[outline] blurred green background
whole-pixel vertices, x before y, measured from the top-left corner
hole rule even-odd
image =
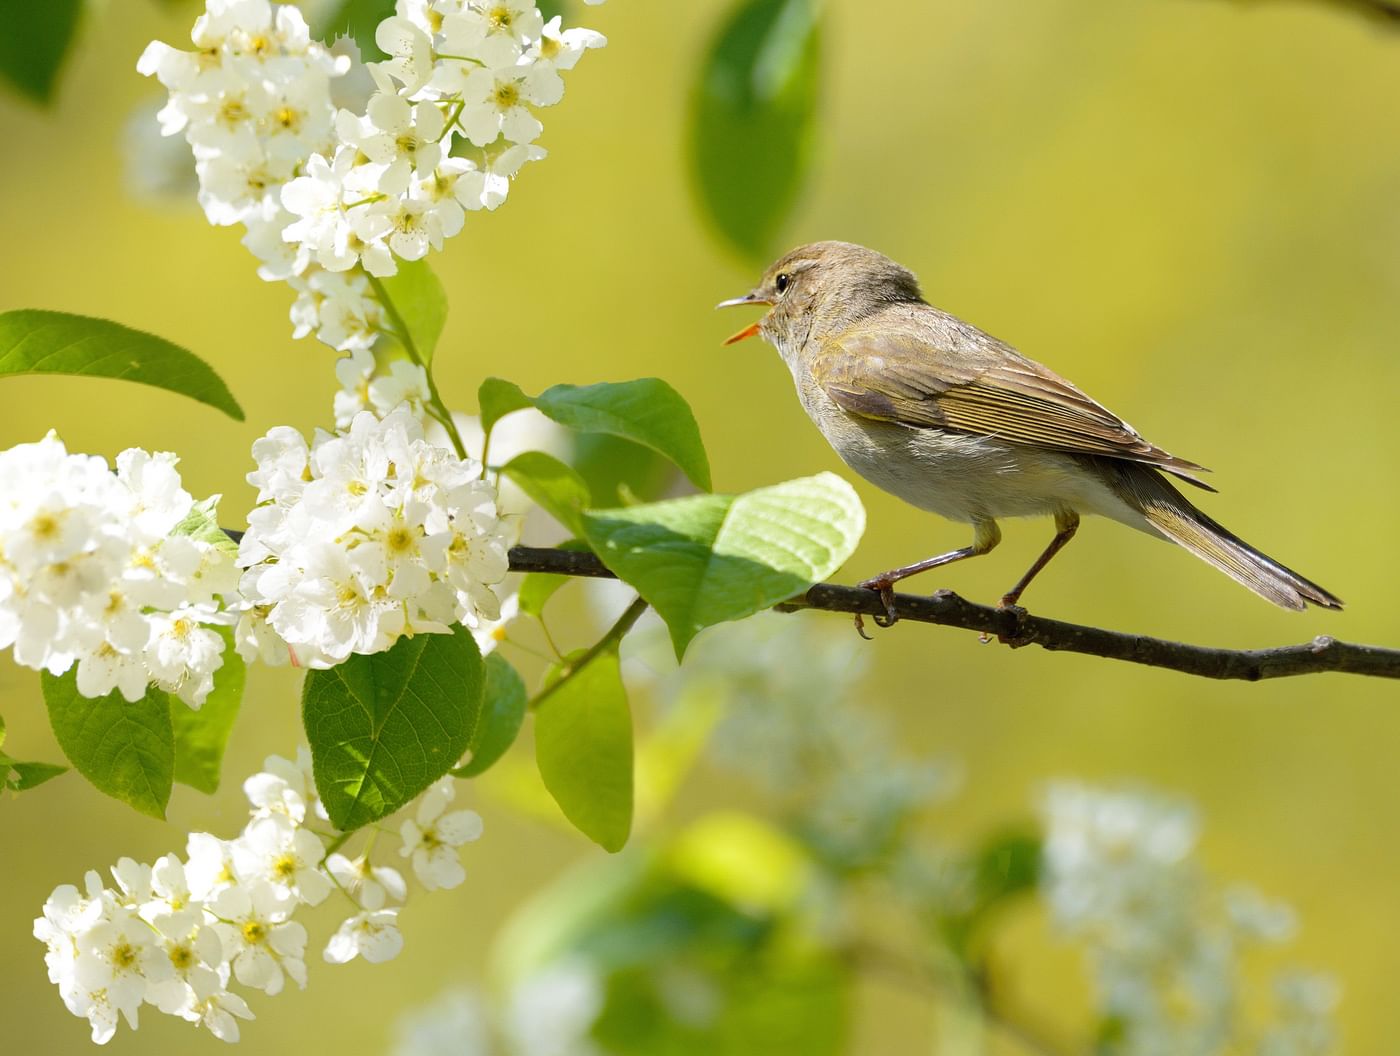
[[[1215,469],[1209,513],[1348,601],[1345,614],[1276,611],[1184,553],[1107,523],[1092,522],[1028,595],[1032,610],[1070,620],[1223,646],[1279,645],[1321,634],[1400,645],[1396,551],[1400,365],[1400,33],[1323,3],[1206,0],[830,0],[825,42],[823,107],[814,175],[784,244],[840,237],[876,247],[918,271],[928,297],[1069,376],[1160,445]],[[1197,801],[1204,813],[1207,866],[1294,904],[1304,923],[1296,959],[1341,977],[1346,1048],[1382,1052],[1400,1032],[1391,983],[1400,966],[1397,688],[1386,682],[1326,676],[1255,685],[1219,684],[1077,656],[1006,650],[952,630],[906,625],[877,635],[865,696],[913,751],[961,760],[966,787],[936,819],[947,841],[1026,814],[1048,777],[1137,778]],[[611,39],[572,76],[565,104],[544,114],[549,162],[527,169],[500,213],[477,216],[434,264],[452,300],[436,374],[449,403],[470,410],[482,376],[504,374],[527,388],[659,374],[690,399],[710,450],[717,490],[735,491],[840,465],[798,408],[786,370],[766,345],[718,346],[738,323],[710,306],[749,287],[762,264],[728,252],[698,213],[686,168],[686,113],[700,58],[725,4],[616,0],[580,19]],[[226,494],[226,512],[247,508],[248,445],[273,424],[329,425],[334,352],[290,337],[288,288],[262,282],[233,231],[209,228],[192,201],[165,205],[132,197],[123,178],[122,133],[134,108],[160,94],[133,69],[147,40],[186,43],[191,11],[126,0],[92,13],[51,112],[0,97],[1,309],[36,306],[104,316],[165,335],[214,363],[249,415],[242,425],[168,393],[76,378],[0,382],[0,448],[58,429],[71,450],[113,455],[126,446],[178,450],[190,492]],[[245,817],[238,782],[271,750],[289,755],[300,735],[293,674],[255,668],[217,797],[177,790],[167,825],[142,818],[70,775],[0,807],[0,947],[6,955],[0,1014],[11,1051],[84,1052],[88,1035],[47,981],[30,923],[50,889],[126,855],[148,860],[180,847],[192,827],[231,836]],[[383,1051],[395,1015],[453,981],[481,978],[499,921],[570,862],[603,855],[580,838],[515,812],[486,779],[463,793],[486,816],[487,836],[467,852],[468,884],[409,906],[405,953],[390,966],[326,967],[313,949],[309,990],[256,1002],[244,1043],[263,1053]],[[1004,935],[1002,986],[1046,1020],[1074,1028],[1082,976],[1029,910]],[[858,481],[871,526],[844,580],[965,544],[965,529],[917,513]],[[926,1001],[873,981],[860,987],[852,1052],[926,1052],[932,1013]],[[997,597],[1049,539],[1049,523],[1012,523],[998,553],[926,579],[983,601]],[[0,699],[13,755],[57,760],[34,675],[0,658]],[[152,1010],[139,1033],[119,1032],[112,1053],[211,1051],[218,1042]],[[682,791],[679,817],[748,801],[744,791],[702,773]]]

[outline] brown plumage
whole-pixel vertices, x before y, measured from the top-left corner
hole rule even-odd
[[[1045,554],[1002,600],[1012,605],[1040,568],[1074,535],[1081,513],[1097,513],[1177,543],[1265,598],[1285,608],[1341,607],[1340,599],[1245,543],[1192,505],[1162,474],[1170,474],[1207,491],[1215,490],[1198,478],[1205,467],[1167,453],[1070,382],[983,331],[924,302],[913,273],[878,253],[849,243],[824,242],[798,248],[772,265],[752,293],[724,304],[771,304],[763,320],[735,338],[758,332],[777,348],[791,371],[805,409],[846,463],[868,480],[919,507],[974,525],[973,545],[873,577],[864,583],[890,599],[892,583],[916,572],[991,550],[999,539],[998,517],[1054,515],[1058,532]]]

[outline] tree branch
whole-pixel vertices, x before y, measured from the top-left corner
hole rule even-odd
[[[902,620],[951,626],[993,635],[1014,647],[1036,645],[1047,650],[1073,652],[1177,671],[1205,678],[1252,681],[1325,672],[1337,672],[1400,679],[1400,650],[1341,642],[1323,635],[1308,643],[1264,649],[1237,650],[1206,647],[1080,625],[1032,615],[1018,609],[1002,610],[970,602],[945,589],[930,596],[895,594],[896,612]],[[594,553],[518,546],[510,549],[510,570],[598,578],[614,578]],[[783,612],[807,609],[876,616],[885,612],[878,594],[866,589],[823,583],[776,607]]]

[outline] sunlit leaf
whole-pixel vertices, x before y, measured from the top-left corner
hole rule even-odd
[[[633,807],[633,739],[631,719],[616,650],[604,651],[542,699],[535,713],[536,760],[543,782],[567,818],[584,834],[612,853],[624,847],[631,830]]]
[[[500,418],[511,412],[528,408],[534,405],[532,400],[515,384],[496,377],[487,377],[479,387],[478,400],[480,424],[483,430],[490,430]]]
[[[810,166],[820,83],[820,61],[818,0],[741,0],[730,12],[711,45],[701,69],[692,111],[690,155],[702,209],[728,241],[747,255],[765,260],[773,254],[776,240],[799,197]]]
[[[209,365],[188,351],[161,338],[108,320],[43,310],[23,309],[0,313],[0,375],[60,374],[121,379],[167,389],[215,407],[237,420],[243,420],[243,412],[224,383]]]
[[[75,668],[60,677],[44,672],[40,679],[52,729],[67,758],[97,789],[151,816],[162,819],[172,790],[175,757],[169,695],[151,686],[139,701],[127,702],[118,690],[99,698],[83,697],[77,690]]]
[[[554,457],[539,451],[529,451],[519,455],[501,469],[501,474],[515,483],[532,500],[572,532],[576,534],[580,532],[582,510],[590,505],[591,494],[588,486],[573,469]]]
[[[421,634],[400,639],[389,651],[369,656],[354,655],[331,669],[310,671],[302,695],[303,719],[311,750],[316,787],[335,827],[349,831],[389,815],[418,795],[455,765],[469,746],[480,712],[484,679],[482,659],[472,636],[456,625],[450,634]]]
[[[825,473],[759,489],[739,496],[703,495],[632,507],[585,513],[584,536],[609,569],[637,590],[667,622],[678,658],[699,630],[720,622],[743,618],[796,595],[835,572],[852,553],[864,529],[864,511],[852,487],[836,475]]]
[[[448,307],[446,293],[440,281],[425,260],[405,261],[400,260],[396,274],[379,280],[388,294],[394,315],[392,321],[396,330],[406,333],[420,359],[425,363],[431,362],[446,321]]]

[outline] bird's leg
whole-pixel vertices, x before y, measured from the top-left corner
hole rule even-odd
[[[1050,561],[1074,536],[1078,528],[1080,521],[1078,514],[1071,510],[1056,512],[1055,519],[1057,533],[1044,551],[1010,591],[1001,598],[998,607],[1004,609],[1015,606],[1023,592],[1039,572],[1043,570]]]
[[[1001,533],[995,521],[988,519],[974,521],[974,540],[972,545],[888,571],[860,582],[858,586],[878,592],[886,610],[884,615],[874,617],[877,626],[888,627],[894,624],[898,618],[895,608],[893,587],[896,582],[925,571],[971,557],[983,555],[993,549],[1001,540]],[[857,630],[865,637],[862,617],[857,613],[855,620]]]

